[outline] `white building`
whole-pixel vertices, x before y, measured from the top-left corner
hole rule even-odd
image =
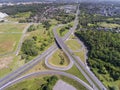
[[[4,13],[0,12],[0,21],[5,21],[4,18],[8,16],[6,13]]]
[[[6,13],[4,13],[0,12],[0,19],[2,19],[8,16]]]

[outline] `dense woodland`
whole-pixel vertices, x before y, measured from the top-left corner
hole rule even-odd
[[[90,65],[92,70],[94,71],[94,68],[97,68],[97,72],[101,74],[105,74],[109,73],[109,75],[114,79],[112,80],[116,80],[120,79],[120,69],[119,71],[120,63],[120,34],[116,33],[107,32],[94,30],[95,31],[91,30],[88,30],[84,31],[78,31],[76,34],[80,39],[84,41],[87,46],[88,46],[89,52],[88,57],[89,55],[89,61],[88,59],[89,65]]]
[[[78,38],[84,42],[88,49],[89,50],[88,55],[88,59],[87,61],[90,68],[101,81],[111,90],[118,90],[120,89],[119,84],[120,86],[119,80],[120,82],[120,33],[115,31],[119,31],[120,29],[120,27],[118,26],[110,28],[106,28],[112,25],[114,26],[115,24],[120,25],[120,17],[119,15],[115,15],[111,16],[110,15],[106,16],[101,10],[102,9],[109,8],[111,4],[108,5],[104,4],[94,4],[94,5],[91,3],[84,3],[80,5],[80,11],[81,11],[79,15],[79,23],[77,27],[77,32],[75,33]],[[100,25],[101,23],[105,26],[104,24],[107,23],[106,26],[106,27],[104,27]],[[112,84],[109,83],[113,82],[112,83]],[[113,6],[114,8],[114,5]],[[103,8],[104,7],[106,8]]]

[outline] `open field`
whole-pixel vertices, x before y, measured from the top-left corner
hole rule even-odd
[[[0,54],[5,54],[6,53],[13,52],[16,48],[22,35],[22,33],[27,24],[22,24],[8,23],[0,23]]]
[[[14,70],[20,66],[23,65],[24,62],[23,61],[19,61],[20,57],[18,56],[13,55],[13,53],[16,49],[19,43],[20,39],[22,35],[22,33],[27,24],[23,24],[7,23],[0,23],[0,78],[4,76],[13,70]],[[4,58],[3,56],[4,54]]]
[[[79,52],[74,52],[75,55],[79,57],[80,57],[81,60],[85,63],[86,62],[85,57],[86,52],[84,48],[83,50],[82,50]]]
[[[2,63],[1,65],[1,68],[0,68],[0,78],[4,77],[7,74],[12,71],[23,65],[24,64],[24,61],[20,61],[20,56],[10,55],[5,57],[0,57],[0,59],[1,60],[0,63]],[[5,60],[5,61],[4,60]],[[3,63],[2,62],[3,62]]]
[[[18,22],[20,20],[26,20],[26,18],[29,18],[31,14],[31,12],[25,12],[23,13],[19,13],[13,16],[10,16],[6,18],[8,21]]]
[[[103,23],[99,23],[98,25],[105,28],[115,28],[120,27],[120,25],[119,24],[115,24],[102,22]]]
[[[0,57],[1,61],[0,60],[1,65],[2,69],[0,69],[0,78],[4,76],[13,70],[17,69],[18,67],[23,65],[25,62],[25,61],[23,58],[22,60],[20,54],[19,56],[9,55],[13,57],[11,59],[9,56],[5,56],[6,58],[4,58]],[[4,54],[5,53],[10,50],[14,50],[13,51],[15,50],[17,45],[18,45],[19,40],[22,34],[22,31],[21,33],[13,34],[5,32],[4,34],[0,34],[0,46],[1,44],[0,50],[2,51],[1,54],[3,54],[3,48],[4,46],[5,48],[5,49],[4,52],[5,50]],[[39,29],[33,32],[31,32],[26,34],[26,39],[30,38],[35,35],[39,36],[37,37],[40,38],[41,38],[39,42],[39,40],[37,42],[43,43],[41,41],[44,41],[44,39],[48,38],[47,34],[49,33],[47,32],[44,34],[45,29],[44,29],[42,25],[41,25]],[[28,72],[36,71],[40,69],[40,68],[43,69],[41,64],[41,66],[40,66],[39,65],[35,66],[31,71]],[[4,61],[1,60],[4,60],[7,58],[8,62],[7,63],[3,63]],[[5,44],[6,42],[8,43],[12,43],[10,44],[8,45],[10,46],[6,46],[6,48],[5,45],[7,44]],[[52,43],[50,45],[45,48],[45,50],[49,47]],[[31,59],[35,58],[36,57],[31,57]],[[39,45],[38,43],[36,44]],[[40,52],[41,53],[44,51]],[[7,31],[9,31],[8,29]],[[14,44],[14,48],[13,46]],[[6,67],[3,67],[4,66]]]
[[[76,39],[71,39],[73,38],[76,38],[73,36],[69,37],[72,38],[69,40],[68,40],[65,42],[70,49],[72,50],[76,56],[80,57],[80,59],[84,62],[86,62],[85,57],[86,52],[84,48],[82,48],[82,46]],[[75,51],[76,52],[74,52],[74,51]]]
[[[68,40],[67,39],[66,43],[68,47],[74,51],[76,51],[80,49],[82,47],[80,43],[77,42],[79,41],[72,39]]]
[[[108,18],[107,20],[109,21],[116,20],[120,20],[120,18]]]
[[[12,62],[13,57],[11,56],[7,57],[4,57],[0,58],[0,69],[2,69],[6,67],[7,68],[8,68],[8,64]]]
[[[57,25],[58,23],[58,21],[54,19],[50,19],[50,24],[53,25]]]
[[[23,32],[24,28],[28,25],[27,24],[23,24],[15,23],[0,23],[0,34],[2,32],[6,33],[4,32]]]
[[[0,34],[0,54],[5,54],[13,52],[16,48],[18,44],[22,34]]]
[[[59,66],[63,67],[68,65],[70,61],[69,60],[66,55],[65,55],[63,51],[59,50],[57,50],[49,60],[49,63],[52,65]]]

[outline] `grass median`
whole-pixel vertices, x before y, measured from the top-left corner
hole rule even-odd
[[[53,54],[50,58],[49,61],[50,64],[54,66],[63,67],[68,66],[70,62],[68,58],[62,50],[59,49],[54,53]]]

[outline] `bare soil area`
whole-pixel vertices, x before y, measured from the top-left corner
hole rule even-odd
[[[12,56],[10,56],[6,57],[0,58],[0,69],[5,68],[9,68],[8,65],[12,62],[13,58]]]

